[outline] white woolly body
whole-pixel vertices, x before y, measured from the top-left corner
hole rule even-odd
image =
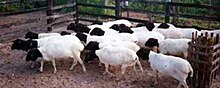
[[[193,75],[193,70],[189,62],[186,60],[185,59],[173,56],[165,55],[162,54],[158,54],[154,52],[150,51],[149,56],[149,60],[151,68],[155,71],[153,72],[159,71],[157,72],[161,73],[165,75],[168,75],[176,79],[180,82],[178,86],[181,86],[181,83],[185,88],[189,88],[188,87],[186,83],[186,78],[187,78],[189,73],[191,72],[190,77],[194,76]]]
[[[38,47],[40,47],[46,45],[50,42],[51,43],[59,41],[66,42],[67,42],[68,44],[69,40],[80,41],[76,36],[69,35],[65,35],[63,36],[50,36],[38,39],[33,39],[36,40],[38,43]]]
[[[188,50],[187,52],[188,46],[188,42],[192,41],[189,39],[166,39],[159,42],[159,49],[161,53],[165,54],[169,54],[179,56],[181,56],[185,54],[187,55],[188,53],[187,54]],[[185,59],[187,56],[184,56]]]
[[[186,60],[182,58],[168,55],[160,54],[158,54],[154,52],[150,51],[149,57],[149,61],[152,69],[155,69],[159,71],[159,72],[164,74],[173,76],[174,74],[178,74],[174,72],[179,72],[177,71],[188,74],[190,71],[192,67],[191,67],[190,63]]]
[[[136,36],[136,37],[138,41],[138,43],[137,41],[138,46],[142,47],[146,47],[145,46],[146,41],[150,38],[154,38],[159,40],[158,41],[164,40],[165,38],[162,34],[158,32],[150,31],[150,32],[136,33],[133,34]]]
[[[135,52],[134,51],[127,48],[119,47],[103,47],[105,48],[100,48],[102,49],[98,50],[95,52],[96,54],[99,58],[101,63],[107,63],[111,65],[117,65],[128,64],[132,64],[137,63],[134,61],[138,60],[138,58]]]
[[[164,35],[165,37],[166,38],[170,38],[175,39],[184,38],[185,37],[183,33],[179,30],[175,29],[161,29],[159,28],[152,30],[160,33]]]
[[[192,35],[193,31],[195,34],[197,32],[198,36],[199,35],[202,33],[194,28],[176,28],[179,30],[184,34],[185,38],[192,39]]]
[[[54,42],[49,42],[46,44],[38,48],[42,54],[44,59],[45,60],[50,61],[52,59],[59,58],[63,58],[74,57],[74,55],[76,55],[80,54],[80,53],[84,48],[83,44],[79,41],[78,40],[74,40],[74,37],[71,38],[73,39],[69,38],[65,40],[64,38],[61,40]]]
[[[122,47],[130,49],[136,52],[141,48],[135,43],[131,42],[103,42],[105,43],[100,43],[99,46],[99,48],[102,48],[110,46],[113,47]]]
[[[97,36],[88,36],[87,39],[86,44],[87,44],[91,41],[96,41],[100,43],[105,42],[118,42],[125,41],[136,42],[137,41],[136,37],[131,34],[127,33],[118,33],[120,34],[111,35]]]
[[[119,20],[106,22],[103,23],[104,26],[109,28],[110,27],[115,24],[124,24],[129,27],[133,26],[132,25],[132,23],[127,20],[121,19]]]
[[[144,26],[142,27],[131,28],[132,31],[134,31],[134,33],[138,33],[149,32],[149,30]]]
[[[39,33],[38,36],[38,38],[42,38],[50,36],[62,36],[58,33]]]

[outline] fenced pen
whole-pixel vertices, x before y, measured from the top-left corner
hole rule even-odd
[[[220,8],[219,6],[214,6],[193,4],[172,2],[147,1],[141,0],[112,0],[113,5],[107,5],[92,3],[86,3],[79,0],[71,0],[64,4],[57,4],[55,0],[32,0],[28,2],[33,4],[33,8],[26,10],[24,5],[20,11],[17,11],[0,13],[0,17],[15,16],[21,14],[31,13],[33,12],[42,11],[45,15],[37,17],[31,18],[25,21],[21,21],[20,23],[13,22],[8,24],[0,24],[0,31],[10,28],[12,26],[16,26],[35,22],[46,21],[45,24],[32,27],[24,27],[20,28],[26,30],[13,30],[6,32],[2,32],[0,42],[3,42],[9,39],[14,39],[27,33],[27,31],[31,30],[35,28],[47,28],[43,30],[48,32],[53,30],[54,26],[65,23],[73,22],[77,23],[83,21],[93,22],[98,20],[103,21],[103,19],[111,20],[120,19],[126,19],[130,21],[137,22],[144,22],[148,21],[157,22],[162,22],[171,23],[171,19],[177,18],[177,22],[173,23],[177,25],[181,18],[188,19],[193,19],[197,20],[208,21],[208,28],[212,29],[211,24],[215,22],[220,22],[220,16],[219,12]],[[209,35],[205,34],[204,33],[204,37],[193,37],[191,44],[190,42],[189,55],[188,59],[193,67],[195,72],[194,77],[189,80],[192,87],[201,88],[207,88],[211,86],[212,82],[216,75],[219,67],[220,53],[219,48],[220,50],[219,39],[219,35],[216,35],[216,38],[212,33],[211,38],[206,37]],[[186,8],[205,9],[211,12],[203,14],[197,14],[181,13],[178,8]],[[15,0],[11,1],[1,1],[0,6],[3,6],[15,4],[23,4],[27,3],[26,0]],[[131,17],[131,12],[139,13],[144,14],[148,14],[150,18]],[[131,8],[132,4],[145,5],[150,7],[150,9],[142,10],[144,9]],[[152,18],[153,15],[158,15],[162,17],[162,21],[154,20]],[[154,10],[154,5],[158,5],[163,7],[164,9],[157,11]],[[101,14],[97,13],[96,9],[105,11]],[[93,8],[93,12],[81,8]],[[64,8],[70,8],[69,11],[62,12]],[[5,36],[10,33],[16,34],[12,36]],[[69,18],[62,20],[57,20],[66,17],[68,16]],[[114,13],[108,14],[108,10],[109,11]],[[43,3],[46,5],[41,5],[39,4]],[[194,33],[193,36],[198,34]],[[41,7],[36,7],[39,5]],[[188,26],[191,27],[193,26]]]
[[[203,34],[205,35],[198,36],[197,32],[192,34],[193,37],[191,42],[189,44],[188,53],[188,59],[192,66],[194,70],[194,77],[190,79],[190,83],[193,88],[208,88],[211,86],[213,79],[217,78],[216,77],[217,71],[219,67],[220,57],[220,50],[219,35],[215,35],[215,38],[213,34],[209,35],[207,34],[209,33]],[[211,37],[208,37],[209,36]]]

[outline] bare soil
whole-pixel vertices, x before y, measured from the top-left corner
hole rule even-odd
[[[98,67],[98,61],[94,61],[90,63],[85,63],[87,71],[86,73],[83,73],[81,65],[79,63],[72,71],[68,70],[72,62],[70,59],[61,59],[56,61],[58,71],[54,75],[53,68],[51,62],[45,63],[43,73],[38,72],[39,66],[37,62],[34,68],[30,68],[31,64],[30,62],[26,62],[25,59],[27,53],[22,51],[14,50],[10,49],[12,43],[11,40],[18,38],[23,38],[23,35],[29,30],[38,30],[36,29],[28,29],[21,32],[17,32],[15,33],[10,31],[18,30],[16,25],[16,27],[11,26],[11,27],[5,29],[0,30],[0,34],[1,34],[0,38],[4,38],[6,41],[0,43],[0,88],[176,88],[178,82],[174,79],[170,77],[162,76],[159,80],[159,84],[154,86],[154,79],[153,74],[148,62],[141,60],[144,71],[142,74],[137,66],[137,72],[133,72],[131,69],[128,73],[131,73],[124,75],[124,78],[117,80],[117,78],[102,74],[104,71],[104,66]],[[213,82],[212,88],[220,88],[220,74],[218,74],[216,78]],[[18,18],[27,17],[30,15],[36,15],[40,16],[39,12],[27,15],[17,16]],[[4,21],[1,17],[1,24],[6,24],[3,22],[12,22],[10,21]],[[7,39],[9,35],[14,38]],[[18,34],[21,35],[18,37],[14,37]],[[66,27],[59,29],[62,30]],[[133,17],[136,14],[132,14]],[[4,20],[9,19],[8,17]],[[28,25],[27,23],[23,25]],[[117,73],[118,75],[121,73]],[[39,30],[42,31],[42,29]]]

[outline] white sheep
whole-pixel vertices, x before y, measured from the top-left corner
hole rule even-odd
[[[117,66],[121,65],[122,74],[126,73],[125,72],[126,67],[130,66],[134,66],[134,71],[136,62],[143,73],[143,71],[140,61],[139,63],[139,59],[138,57],[134,51],[127,48],[119,47],[105,47],[95,51],[95,53],[98,57],[100,61],[100,62],[105,64],[105,72],[103,74],[109,73],[107,74],[114,75],[108,71],[109,65]]]
[[[157,28],[152,31],[158,32],[164,35],[165,37],[166,38],[170,38],[175,39],[184,38],[185,36],[180,30],[172,29],[163,29]]]
[[[149,32],[149,30],[144,26],[140,27],[131,28],[132,31],[134,31],[134,33],[140,33],[145,32]]]
[[[189,45],[188,44],[189,41],[190,43],[191,39],[166,39],[159,42],[159,49],[161,53],[165,54],[169,54],[179,56],[181,56],[186,59],[188,55],[188,51],[187,50]]]
[[[186,77],[187,79],[189,72],[190,74],[191,72],[190,77],[193,77],[193,70],[189,62],[186,60],[185,59],[173,56],[165,55],[156,53],[152,51],[150,51],[149,55],[149,59],[150,65],[153,70],[155,75],[157,76],[155,77],[158,77],[158,72],[163,74],[168,75],[174,78],[179,81],[179,83],[177,87],[178,88],[182,87],[181,86],[182,84],[185,88],[189,88],[187,84],[186,83]],[[157,78],[155,79],[155,83],[157,83]]]
[[[103,25],[106,27],[110,28],[112,25],[117,24],[124,24],[129,27],[133,26],[131,25],[133,24],[129,21],[124,19],[120,19],[120,20],[111,21],[107,22],[103,22]]]
[[[117,36],[111,36],[113,35],[109,36],[111,35],[107,36],[89,36],[88,34],[86,44],[87,44],[91,41],[96,41],[100,43],[108,41],[114,42],[121,41],[121,39]]]
[[[165,38],[163,34],[162,36],[162,34],[158,32],[150,31],[151,32],[146,32],[136,33],[132,34],[135,35],[137,39],[137,42],[138,46],[142,47],[141,48],[145,47],[145,43],[149,38],[153,38],[158,39],[158,41],[164,40]]]
[[[86,50],[92,50],[90,51],[95,50],[96,50],[106,47],[122,47],[130,49],[134,51],[135,52],[137,52],[140,48],[136,43],[130,42],[125,42],[127,41],[123,42],[108,42],[110,41],[107,42],[99,43],[96,41],[92,41],[88,43],[85,47]],[[90,58],[86,57],[85,60],[87,62],[93,60],[93,58],[89,57]],[[101,66],[101,63],[99,63],[99,66]]]
[[[187,58],[188,54],[188,50],[187,52],[188,46],[188,42],[192,41],[190,40],[192,39],[166,39],[161,41],[157,41],[157,39],[152,39],[152,38],[148,40],[145,44],[145,46],[147,46],[151,47],[156,46],[158,47],[158,42],[159,44],[159,51],[164,54],[168,54],[178,56],[185,58]]]
[[[132,42],[124,41],[126,42],[108,42],[100,43],[99,48],[103,48],[107,46],[116,47],[123,47],[133,50],[135,52],[137,52],[140,48],[136,43]]]
[[[175,28],[179,30],[184,34],[185,38],[192,39],[192,33],[194,32],[195,33],[196,31],[199,36],[201,33],[201,32],[194,28]]]
[[[28,45],[26,45],[28,49],[37,48],[42,46],[47,45],[48,42],[53,43],[51,42],[56,42],[64,39],[65,40],[72,39],[76,41],[81,41],[75,36],[69,35],[66,35],[62,36],[52,36],[44,37],[39,39],[35,39],[26,41],[26,44]],[[65,41],[63,42],[67,42],[69,41]]]
[[[77,65],[77,60],[81,64],[84,72],[86,71],[86,69],[84,65],[82,59],[81,61],[80,55],[83,49],[84,49],[84,45],[81,42],[81,41],[75,39],[75,36],[71,36],[71,34],[68,38],[66,37],[58,37],[57,41],[44,41],[45,43],[44,45],[39,47],[40,48],[34,49],[29,51],[26,58],[26,61],[32,60],[33,61],[37,60],[38,57],[43,57],[41,61],[40,71],[42,72],[43,70],[43,64],[44,60],[48,61],[52,61],[52,62],[54,69],[54,74],[57,71],[55,63],[55,59],[62,58],[71,58],[73,59],[73,63],[70,69],[70,70],[74,69],[72,68]]]
[[[99,36],[93,36],[87,35],[84,33],[77,33],[76,36],[82,41],[86,44],[87,44],[91,41],[96,41],[100,43],[104,42],[105,41],[109,41],[113,42],[120,41],[124,41],[137,42],[137,40],[135,36],[131,34],[127,33],[121,33],[113,35],[109,35]]]

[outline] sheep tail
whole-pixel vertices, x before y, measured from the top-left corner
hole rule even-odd
[[[191,77],[193,77],[193,73],[194,74],[192,66],[189,64],[190,76]]]

